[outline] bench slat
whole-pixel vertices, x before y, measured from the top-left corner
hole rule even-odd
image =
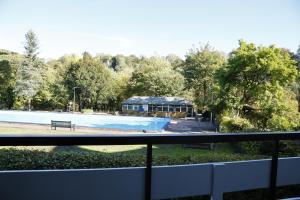
[[[71,121],[61,121],[51,120],[51,130],[53,126],[54,127],[56,131],[56,127],[69,128],[75,130],[75,124],[72,124]]]

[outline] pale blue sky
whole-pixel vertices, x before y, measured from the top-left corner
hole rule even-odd
[[[208,42],[217,49],[227,53],[237,46],[239,39],[244,39],[249,42],[265,45],[273,44],[295,51],[300,43],[300,0],[173,0],[94,0],[87,1],[81,0],[0,0],[0,48],[8,49],[23,53],[24,34],[31,28],[37,33],[40,42],[41,57],[47,58],[60,56],[64,54],[75,53],[80,54],[86,50],[94,55],[98,53],[123,54],[131,54],[151,56],[156,54],[163,55],[173,53],[183,56],[193,45]]]

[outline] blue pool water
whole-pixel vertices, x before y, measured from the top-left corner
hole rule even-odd
[[[161,118],[145,117],[123,116],[98,115],[76,114],[66,113],[44,112],[38,112],[16,111],[0,111],[0,121],[7,122],[33,123],[42,124],[51,124],[51,120],[70,121],[77,126],[89,127],[98,128],[117,129],[130,130],[143,130],[160,131],[170,122],[170,118]]]

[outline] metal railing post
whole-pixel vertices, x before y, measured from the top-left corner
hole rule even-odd
[[[147,200],[151,200],[152,184],[152,144],[147,144],[146,166],[145,181],[145,199]]]
[[[269,190],[270,194],[270,198],[271,200],[275,200],[276,199],[276,195],[277,179],[278,162],[279,148],[279,140],[275,140],[273,143],[273,149],[272,154],[271,167],[270,182],[270,186]]]

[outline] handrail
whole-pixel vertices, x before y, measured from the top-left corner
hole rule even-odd
[[[0,134],[0,146],[33,146],[54,145],[58,146],[79,145],[119,145],[142,144],[182,144],[205,143],[239,142],[246,141],[265,141],[288,140],[300,140],[300,132],[264,132],[262,133],[213,133],[191,134],[187,134],[183,133],[179,134],[163,134],[159,133],[145,134],[120,134],[116,135],[108,134],[91,134],[87,133],[83,134],[38,134],[33,135],[27,134],[18,134],[14,135],[10,134]]]
[[[41,146],[46,145],[50,146],[53,145],[57,146],[80,145],[124,145],[143,144],[147,145],[145,183],[145,199],[149,200],[151,199],[152,169],[152,145],[157,144],[184,144],[207,143],[239,142],[246,141],[273,141],[273,145],[270,180],[270,194],[269,199],[276,199],[276,190],[279,144],[279,140],[300,140],[300,132],[263,132],[259,133],[213,133],[191,134],[180,133],[168,134],[155,133],[139,134],[120,134],[116,135],[108,134],[91,134],[87,133],[83,134],[40,134],[36,135],[26,134],[18,134],[14,135],[10,134],[0,134],[0,146]]]

